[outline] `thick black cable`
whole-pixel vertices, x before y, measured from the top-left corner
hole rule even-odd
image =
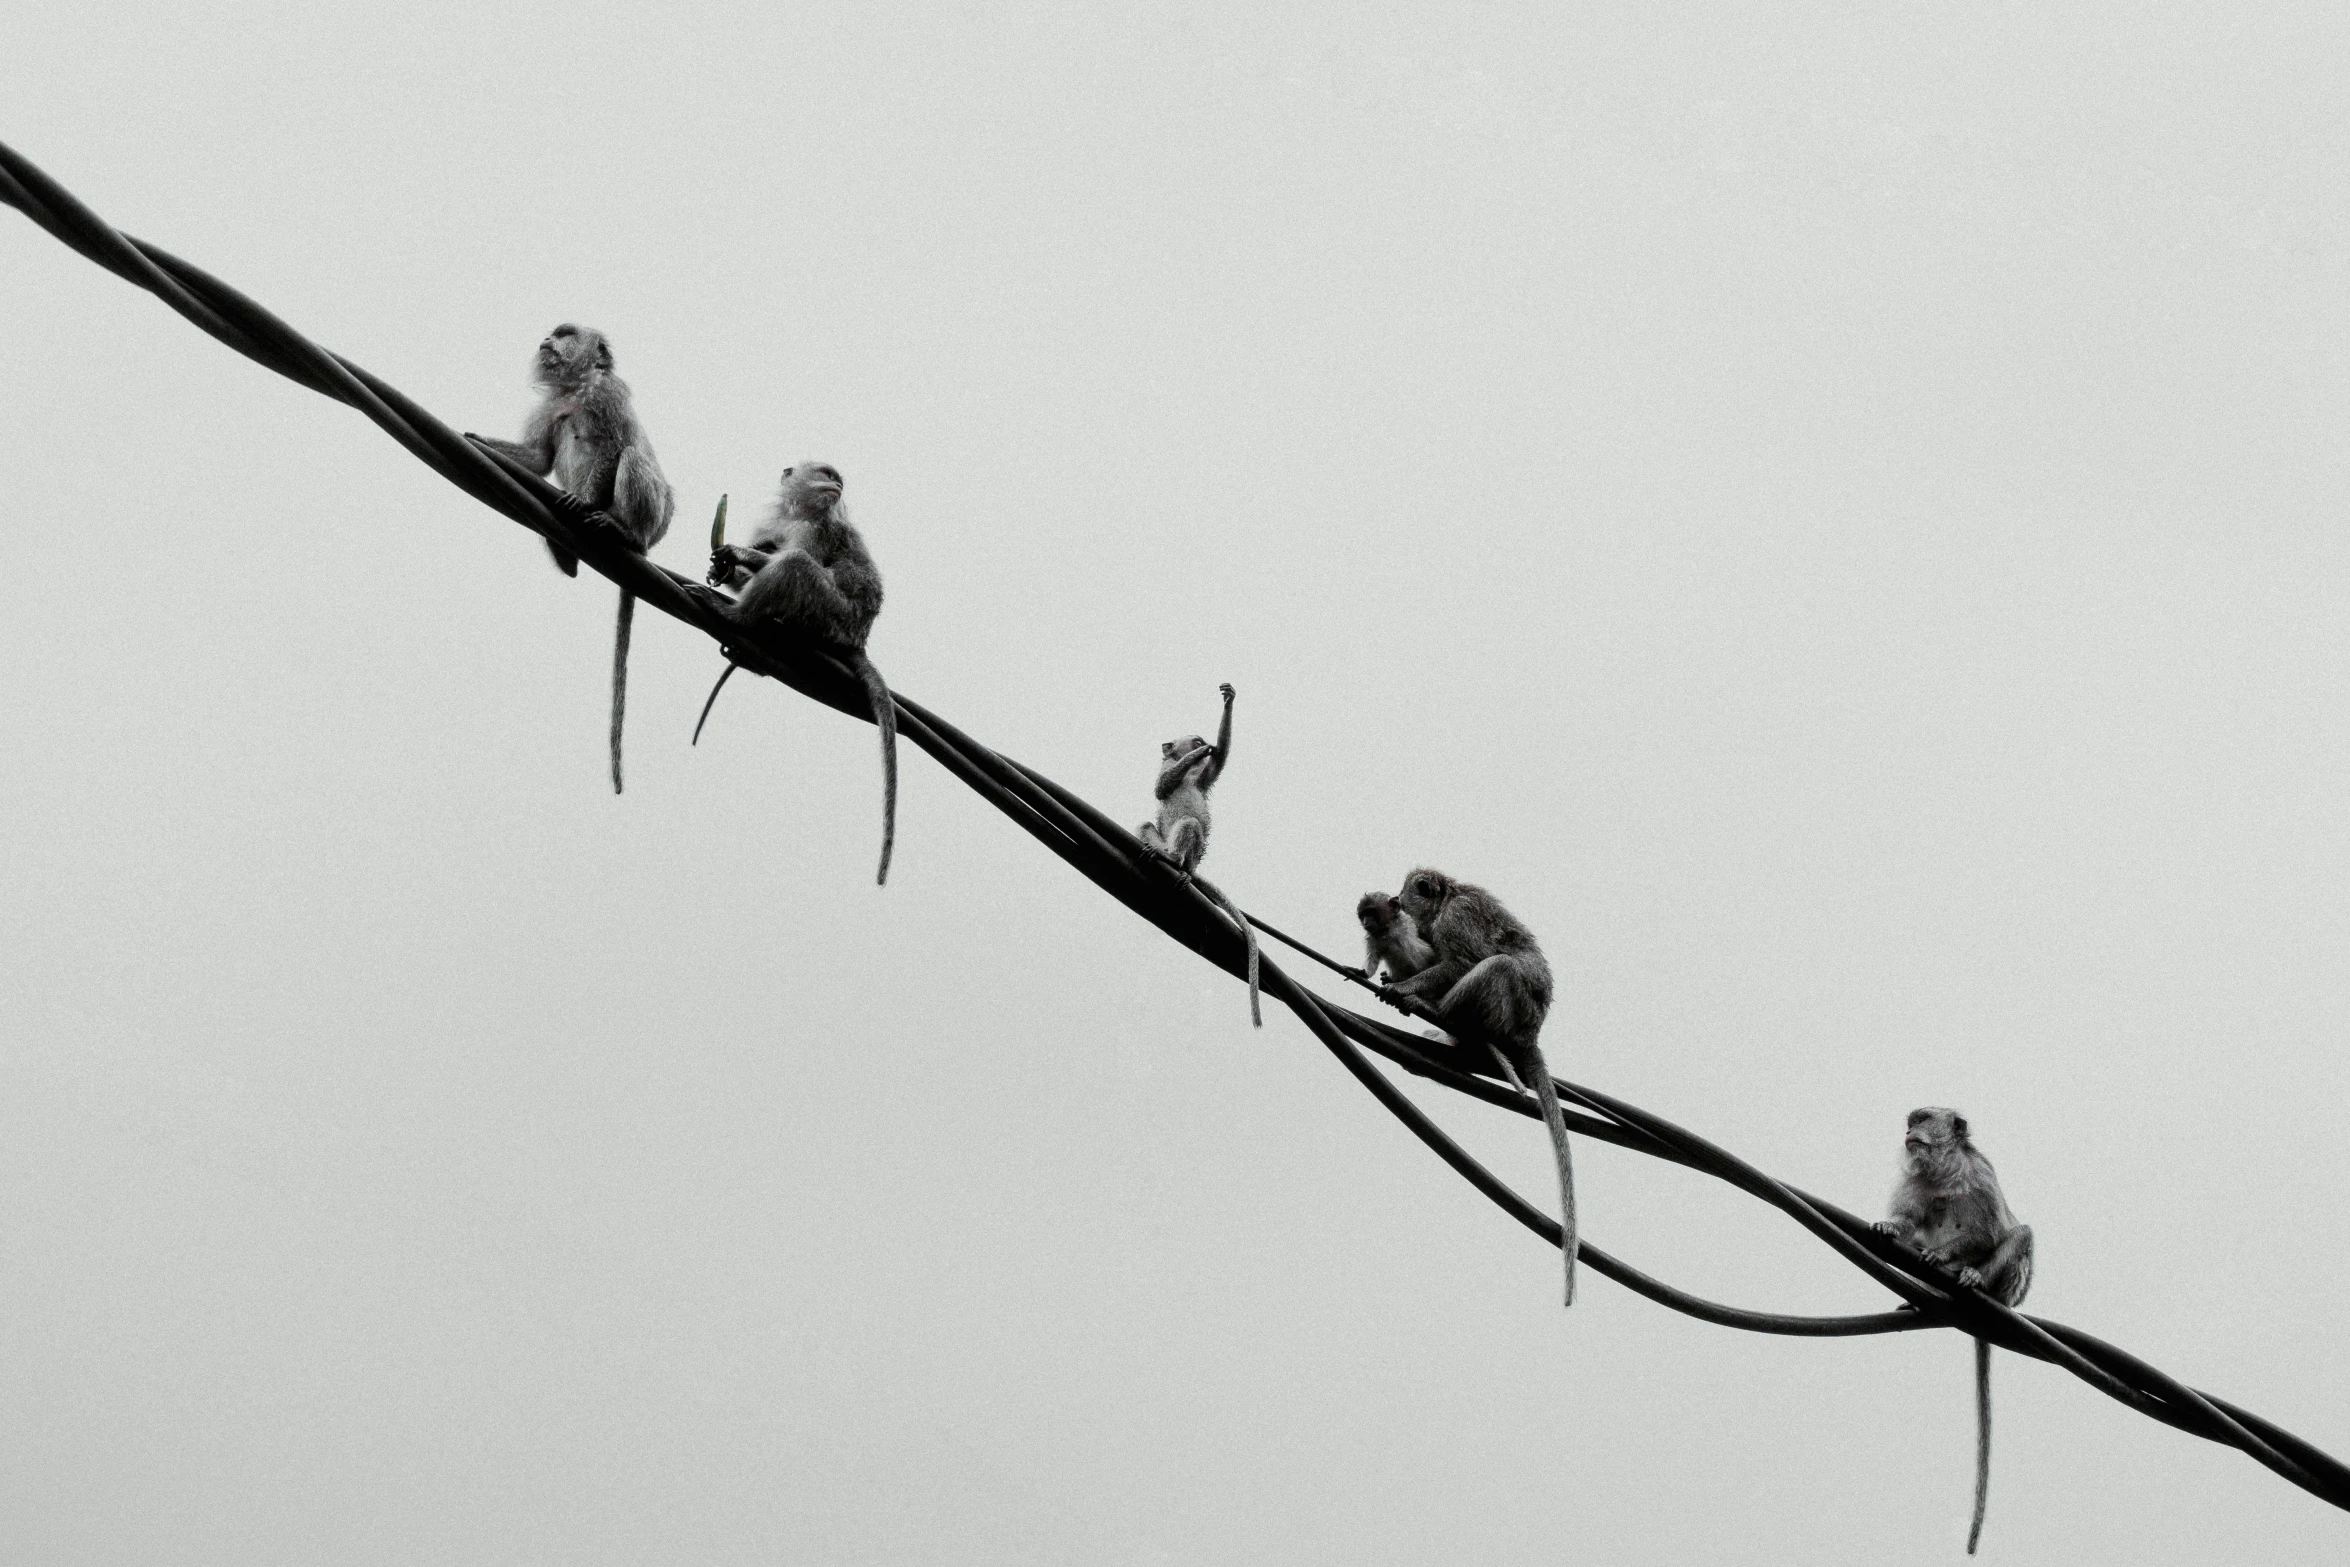
[[[715,638],[737,661],[853,718],[872,718],[852,671],[824,647],[734,624],[708,590],[586,529],[577,504],[535,475],[500,462],[363,368],[314,344],[248,297],[170,253],[117,232],[17,152],[0,143],[0,201],[13,206],[78,253],[148,291],[210,335],[286,378],[358,409],[429,467],[494,510],[567,546],[640,599]],[[1560,1093],[1578,1105],[1577,1131],[1715,1176],[1779,1208],[1911,1306],[1896,1312],[1845,1318],[1786,1317],[1717,1305],[1660,1283],[1584,1242],[1580,1254],[1595,1270],[1676,1311],[1752,1331],[1831,1336],[1953,1326],[2019,1353],[2054,1362],[2150,1417],[2242,1451],[2326,1501],[2350,1509],[2350,1468],[2270,1421],[2186,1387],[2134,1356],[2063,1324],[2008,1311],[1870,1231],[1864,1220],[1762,1174],[1714,1145],[1635,1107],[1561,1080]],[[1237,976],[1244,964],[1240,935],[1196,889],[1142,854],[1130,835],[1086,802],[901,698],[900,726],[912,742],[1113,897],[1204,958]],[[1381,1103],[1493,1202],[1556,1246],[1558,1227],[1454,1144],[1354,1048],[1361,1045],[1432,1081],[1526,1114],[1528,1097],[1449,1062],[1402,1030],[1322,1001],[1281,972],[1279,996]],[[1253,919],[1259,928],[1352,979],[1350,970]]]

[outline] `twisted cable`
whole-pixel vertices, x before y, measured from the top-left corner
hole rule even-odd
[[[301,385],[357,409],[432,470],[492,510],[564,546],[645,604],[709,634],[732,661],[864,722],[874,719],[854,672],[825,646],[786,633],[736,624],[704,587],[581,525],[580,506],[545,480],[472,443],[366,369],[313,343],[243,293],[169,252],[116,230],[21,154],[0,143],[0,198],[77,253],[145,290],[233,350]],[[2135,1356],[2071,1326],[2018,1312],[1956,1280],[1838,1206],[1775,1180],[1703,1138],[1622,1100],[1556,1079],[1571,1131],[1714,1177],[1776,1208],[1903,1303],[1887,1313],[1826,1317],[1766,1313],[1705,1300],[1652,1277],[1581,1237],[1579,1261],[1645,1298],[1695,1319],[1752,1332],[1809,1337],[1859,1336],[1948,1327],[2060,1368],[2147,1417],[2241,1452],[2314,1496],[2350,1511],[2350,1468],[2304,1439],[2226,1400],[2189,1388]],[[1244,938],[1217,907],[1095,807],[898,693],[898,727],[908,740],[1104,892],[1202,958],[1238,978],[1246,971]],[[1390,1114],[1497,1207],[1552,1247],[1562,1243],[1559,1225],[1466,1152],[1367,1057],[1374,1054],[1429,1082],[1527,1117],[1540,1118],[1534,1097],[1492,1077],[1484,1050],[1444,1045],[1343,1007],[1305,988],[1268,957],[1261,960],[1261,991],[1282,1004]],[[1357,984],[1363,975],[1251,916],[1254,927]]]

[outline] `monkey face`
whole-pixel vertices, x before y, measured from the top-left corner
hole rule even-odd
[[[1969,1131],[1964,1117],[1954,1110],[1937,1107],[1924,1107],[1912,1111],[1908,1116],[1904,1147],[1913,1152],[1924,1152],[1943,1148],[1964,1139]]]
[[[1162,743],[1162,762],[1186,761],[1210,748],[1202,736],[1194,734]]]
[[[825,462],[801,462],[785,469],[781,476],[782,495],[786,507],[796,510],[809,506],[828,507],[839,500],[845,488],[845,482],[837,469]]]
[[[555,328],[539,345],[536,361],[537,379],[542,383],[572,386],[584,381],[591,370],[612,368],[613,357],[607,340],[597,331],[566,323]]]
[[[1377,937],[1389,930],[1400,916],[1400,905],[1394,896],[1375,892],[1367,892],[1358,900],[1357,917],[1367,936]]]

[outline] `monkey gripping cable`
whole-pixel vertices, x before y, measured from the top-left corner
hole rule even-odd
[[[166,251],[118,232],[18,152],[0,143],[0,198],[74,251],[154,295],[206,332],[263,366],[360,411],[428,467],[488,507],[566,547],[645,603],[711,635],[734,662],[864,722],[873,717],[854,672],[830,649],[798,638],[736,626],[706,588],[614,542],[583,507],[543,479],[476,447],[386,382],[304,337],[244,294]],[[1707,1301],[1660,1281],[1582,1239],[1579,1260],[1642,1297],[1705,1322],[1761,1333],[1834,1338],[1951,1327],[2014,1353],[2054,1364],[2145,1416],[2239,1451],[2315,1496],[2350,1511],[2350,1469],[2304,1439],[2228,1401],[2191,1389],[2127,1352],[2064,1324],[2015,1311],[1933,1267],[1838,1206],[1774,1180],[1708,1141],[1618,1099],[1558,1080],[1573,1132],[1707,1174],[1772,1205],[1901,1300],[1898,1309],[1864,1316],[1812,1317],[1759,1312]],[[1176,941],[1237,978],[1245,970],[1242,934],[1206,896],[1144,853],[1132,834],[1051,780],[983,745],[905,696],[897,696],[899,727],[910,741],[1098,887]],[[1483,1050],[1450,1048],[1331,1003],[1264,959],[1260,981],[1379,1103],[1483,1195],[1552,1247],[1561,1244],[1560,1226],[1478,1163],[1364,1055],[1367,1050],[1426,1080],[1526,1117],[1540,1117],[1533,1097],[1491,1077]],[[1364,982],[1356,971],[1251,918],[1260,930],[1353,982]]]

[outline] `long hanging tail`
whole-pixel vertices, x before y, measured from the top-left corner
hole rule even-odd
[[[1259,979],[1260,959],[1259,945],[1253,928],[1238,910],[1234,908],[1233,913],[1246,943],[1248,958],[1248,986],[1253,1027],[1262,1028]]]
[[[1979,1337],[1975,1342],[1975,1356],[1978,1421],[1978,1445],[1974,1507],[1967,1547],[1967,1554],[1974,1555],[1986,1514],[1990,1455],[1992,1414],[1990,1384],[1991,1345]]]
[[[1554,1147],[1560,1184],[1562,1240],[1565,1273],[1564,1305],[1570,1308],[1574,1304],[1578,1242],[1578,1220],[1571,1157],[1564,1119],[1554,1082],[1537,1045],[1531,1049],[1532,1084]]]
[[[615,794],[622,793],[622,741],[626,694],[627,666],[632,627],[635,596],[623,588],[619,594],[614,647],[609,738],[611,776]]]
[[[860,653],[856,657],[858,671],[866,687],[879,733],[885,781],[884,832],[876,885],[885,885],[894,843],[894,824],[897,796],[897,733],[893,699],[884,680],[870,660]]]
[[[1217,903],[1232,920],[1243,936],[1247,952],[1247,976],[1252,1022],[1258,1028],[1262,1027],[1259,979],[1260,967],[1260,952],[1254,929],[1247,917],[1218,889],[1195,875],[1193,881]]]
[[[694,729],[691,744],[698,745],[699,736],[721,690],[738,666],[730,661],[720,675],[709,693]]]

